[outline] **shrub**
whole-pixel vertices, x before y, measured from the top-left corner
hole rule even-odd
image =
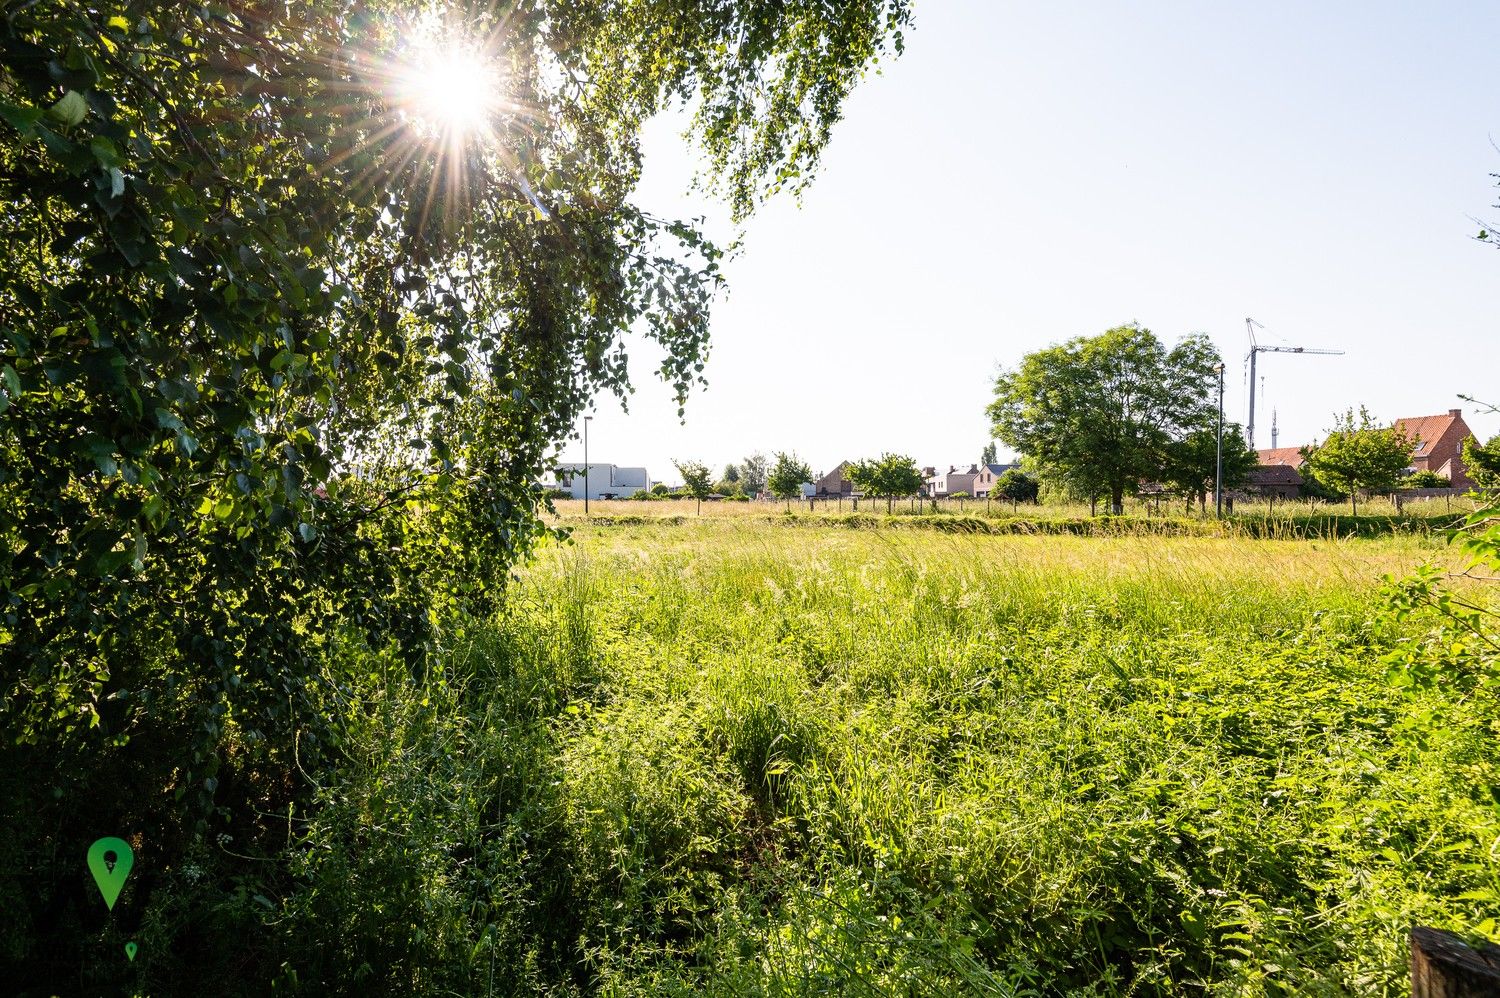
[[[1451,487],[1450,479],[1430,470],[1421,470],[1403,478],[1399,483],[1399,488],[1416,489],[1438,489]]]

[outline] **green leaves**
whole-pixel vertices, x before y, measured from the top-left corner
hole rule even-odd
[[[888,498],[888,508],[893,498],[917,495],[922,490],[924,480],[920,470],[913,459],[904,455],[885,453],[879,459],[858,461],[848,467],[847,474],[855,489],[867,496],[878,496]]]
[[[1316,480],[1331,486],[1348,496],[1356,512],[1359,490],[1392,489],[1412,462],[1413,444],[1400,427],[1377,425],[1362,405],[1357,418],[1352,408],[1342,415],[1321,444],[1305,449],[1305,467]]]
[[[25,138],[29,138],[33,133],[34,126],[42,119],[44,113],[40,108],[18,106],[7,101],[0,100],[0,118],[9,124]]]
[[[713,490],[710,470],[702,462],[686,461],[674,461],[674,465],[683,478],[686,489],[690,495],[700,502],[709,497]]]
[[[774,9],[715,0],[693,12],[660,0],[622,9],[551,1],[463,19],[506,66],[507,108],[481,142],[431,142],[393,114],[388,72],[411,36],[404,6],[315,0],[242,9],[150,2],[117,11],[56,2],[11,5],[0,23],[0,301],[0,639],[3,728],[90,773],[130,773],[132,797],[151,802],[143,827],[194,829],[212,813],[216,785],[202,781],[231,730],[244,765],[284,766],[294,750],[309,768],[325,731],[314,708],[326,634],[394,653],[412,676],[497,605],[512,566],[547,535],[533,483],[590,399],[631,391],[625,340],[640,333],[663,347],[660,372],[682,404],[702,378],[722,253],[692,224],[651,217],[632,203],[642,122],[692,91],[733,114],[705,118],[701,132],[744,191],[771,176],[806,178],[851,83],[905,15],[904,1]],[[82,836],[74,811],[46,826]],[[266,784],[296,787],[301,775],[276,771]],[[755,108],[777,101],[771,125]]]
[[[76,126],[83,121],[87,113],[87,105],[82,95],[76,91],[70,89],[66,94],[50,107],[47,112],[48,117],[67,127]]]
[[[769,473],[766,484],[772,495],[782,499],[789,499],[801,495],[802,485],[811,481],[813,477],[810,468],[793,453],[777,452],[775,456],[775,462]]]
[[[1059,479],[1084,496],[1108,494],[1117,510],[1125,492],[1160,473],[1170,442],[1207,425],[1214,410],[1209,398],[1218,354],[1203,335],[1190,336],[1169,350],[1148,330],[1133,324],[1026,355],[1017,371],[1004,373],[996,380],[995,399],[988,409],[996,437],[1038,462],[1044,474]]]

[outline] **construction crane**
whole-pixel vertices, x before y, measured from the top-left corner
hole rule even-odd
[[[1254,330],[1257,326],[1264,329],[1263,325],[1248,316],[1245,321],[1250,341],[1250,349],[1248,354],[1250,391],[1249,396],[1249,411],[1246,432],[1249,447],[1253,450],[1255,446],[1255,395],[1257,354],[1264,352],[1331,355],[1342,355],[1345,351],[1300,347],[1264,345],[1257,343]]]

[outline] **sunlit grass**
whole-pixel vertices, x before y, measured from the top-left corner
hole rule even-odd
[[[789,512],[822,516],[837,516],[858,513],[886,515],[888,507],[893,515],[937,514],[1054,520],[1090,518],[1104,509],[1091,510],[1087,503],[1012,504],[998,499],[939,499],[935,508],[931,500],[897,500],[888,505],[885,500],[824,499],[781,501],[712,501],[699,504],[691,499],[644,501],[624,499],[590,501],[589,514],[598,517],[638,516],[655,517],[696,516],[719,518],[753,518]],[[1349,503],[1240,501],[1229,519],[1278,519],[1290,521],[1350,516]],[[1381,498],[1360,502],[1359,516],[1372,518],[1404,516],[1433,519],[1470,512],[1476,507],[1472,499],[1461,497],[1433,498],[1404,502],[1400,510],[1391,499]],[[1179,500],[1159,503],[1131,499],[1126,505],[1126,519],[1213,520],[1212,506],[1204,513],[1195,506],[1190,513]],[[584,516],[584,503],[580,500],[559,500],[554,503],[558,514],[567,519]]]
[[[328,861],[319,899],[349,899],[319,918],[356,918],[362,902],[405,903],[421,933],[402,943],[410,965],[441,969],[460,993],[794,995],[1401,995],[1406,982],[1406,932],[1414,922],[1493,934],[1499,885],[1495,700],[1448,686],[1396,688],[1380,658],[1407,630],[1384,613],[1379,578],[1448,554],[1432,537],[1412,534],[1346,541],[1150,536],[1001,536],[707,516],[700,520],[581,525],[522,572],[500,622],[473,637],[439,688],[393,693],[405,706],[357,723],[373,765],[367,781],[330,789],[337,801],[412,801],[413,826],[366,839],[360,808],[308,836],[358,838],[359,866]]]

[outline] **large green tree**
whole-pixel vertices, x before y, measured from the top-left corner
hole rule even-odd
[[[654,339],[680,406],[703,371],[720,254],[692,224],[650,215],[635,205],[642,123],[673,106],[692,109],[690,136],[705,151],[706,175],[742,221],[764,195],[808,181],[850,89],[882,51],[900,47],[907,0],[860,0],[832,5],[657,0],[423,4],[360,0],[217,4],[142,0],[112,7],[63,1],[6,4],[0,22],[0,668],[6,812],[35,824],[6,828],[42,862],[97,826],[145,828],[159,851],[184,850],[224,803],[222,787],[294,785],[319,754],[317,664],[334,641],[397,649],[411,670],[429,669],[472,616],[492,609],[509,567],[543,531],[535,482],[591,397],[628,392],[627,342]],[[496,88],[464,114],[462,121],[414,92],[446,59],[481,65]],[[278,776],[230,779],[219,769],[230,732],[240,761],[261,758]]]
[[[1212,494],[1218,473],[1220,452],[1217,426],[1194,429],[1167,445],[1160,475],[1161,482],[1185,498],[1190,513],[1195,500],[1203,511],[1206,507],[1208,496]],[[1237,488],[1245,484],[1259,463],[1256,453],[1249,447],[1239,424],[1229,423],[1224,426],[1222,434],[1222,487],[1226,490]]]
[[[1316,480],[1348,494],[1353,512],[1357,514],[1358,491],[1363,490],[1379,491],[1394,488],[1411,464],[1412,444],[1400,427],[1377,425],[1362,406],[1356,414],[1352,409],[1339,416],[1323,443],[1303,449],[1306,465]]]
[[[811,481],[812,473],[808,465],[800,460],[794,453],[778,452],[775,456],[775,462],[768,473],[766,485],[773,496],[785,500],[789,509],[791,498],[801,495],[803,485]]]
[[[1025,356],[1017,369],[1000,374],[995,385],[995,399],[987,409],[995,435],[1009,446],[1036,459],[1046,473],[1092,495],[1096,488],[1109,496],[1113,513],[1123,512],[1123,495],[1158,472],[1171,441],[1208,422],[1212,409],[1210,393],[1219,356],[1205,336],[1193,334],[1169,349],[1146,328],[1129,324],[1093,337],[1083,337]]]
[[[753,497],[765,489],[769,472],[770,463],[764,454],[757,451],[746,457],[740,462],[741,484],[745,492]]]
[[[906,456],[886,453],[875,459],[861,460],[850,465],[846,473],[857,490],[866,495],[884,497],[888,500],[888,513],[893,512],[894,498],[914,496],[921,491],[924,481],[920,470],[913,459]]]

